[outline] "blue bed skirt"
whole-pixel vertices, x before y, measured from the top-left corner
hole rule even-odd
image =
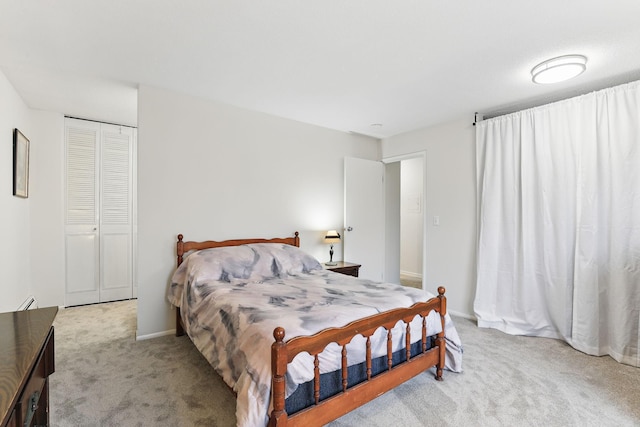
[[[313,380],[299,385],[295,392],[288,397],[285,402],[285,409],[288,414],[292,414],[315,404]],[[320,400],[323,400],[336,394],[342,391],[342,374],[341,370],[325,373],[320,375]],[[366,362],[365,362],[348,367],[348,387],[354,386],[366,380],[367,376],[366,371]],[[387,370],[387,355],[372,359],[372,377],[382,372]],[[406,352],[404,348],[397,351],[392,354],[392,367],[406,360]],[[411,345],[411,355],[413,357],[421,353],[421,341],[418,341]],[[434,337],[427,337],[427,349],[433,347],[434,343]]]

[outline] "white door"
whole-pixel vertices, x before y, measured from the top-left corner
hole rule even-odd
[[[65,243],[66,277],[65,305],[69,306],[99,302],[99,266],[98,193],[97,183],[99,179],[98,156],[97,147],[100,130],[100,124],[92,122],[73,121],[71,126],[68,121],[65,127],[66,154],[65,171],[66,175],[65,186]]]
[[[68,306],[133,298],[133,209],[135,129],[82,120],[67,119],[65,129],[66,135],[66,225],[65,229],[66,267],[66,288],[65,305]]]
[[[380,162],[355,158],[345,158],[345,177],[344,204],[345,208],[344,221],[344,261],[361,264],[359,277],[377,281],[384,281],[384,233],[385,229],[384,214],[384,165]]]
[[[134,129],[125,127],[101,124],[100,157],[101,175],[100,184],[100,302],[132,298],[133,277],[132,272],[132,208],[133,204],[132,193],[133,164],[132,159]]]

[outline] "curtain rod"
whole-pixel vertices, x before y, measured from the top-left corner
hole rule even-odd
[[[137,129],[137,126],[126,125],[117,123],[101,121],[97,120],[88,119],[84,118],[66,115],[63,117],[67,118],[86,121],[106,124],[118,126],[131,128],[133,129]]]
[[[474,120],[472,124],[474,126],[476,126],[476,123],[480,121],[484,120],[484,115],[480,114],[477,112],[475,112],[474,115]]]
[[[599,83],[594,83],[584,86],[567,90],[550,95],[520,103],[512,104],[509,106],[504,106],[502,110],[495,110],[486,114],[474,113],[474,118],[473,125],[485,119],[490,119],[554,103],[586,95],[590,93],[608,89],[640,81],[640,70],[639,70]]]

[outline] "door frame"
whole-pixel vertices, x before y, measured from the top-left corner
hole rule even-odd
[[[422,211],[423,217],[422,250],[422,288],[424,291],[427,274],[427,240],[426,236],[428,223],[427,218],[427,210],[426,206],[427,194],[427,155],[426,150],[417,152],[383,158],[382,161],[385,166],[388,164],[399,162],[406,160],[419,158],[422,159],[423,166],[422,170],[423,176],[423,189],[422,193],[423,207]],[[399,265],[400,253],[392,253],[393,245],[386,245],[387,249],[385,252],[385,260],[393,259],[393,257],[397,257],[398,263]],[[385,227],[387,228],[391,226],[385,222]],[[389,199],[385,194],[385,202]]]
[[[125,299],[137,298],[136,262],[137,248],[137,128],[133,127],[65,116],[64,121],[64,194],[64,212],[63,226],[65,238],[65,290],[64,303],[65,307],[87,304],[107,302]],[[69,196],[68,173],[69,129],[88,129],[96,134],[93,148],[95,168],[94,182],[95,200],[95,218],[93,224],[82,226],[92,228],[91,232],[74,233],[68,222],[68,200]],[[104,185],[105,149],[109,140],[109,134],[118,136],[125,133],[127,139],[128,177],[129,181],[128,186],[129,223],[123,227],[116,223],[105,223],[102,210],[105,204],[103,198],[105,194]],[[88,291],[69,292],[70,267],[69,236],[89,235],[94,237],[94,260],[93,265],[94,277],[93,286],[96,288]],[[109,286],[106,280],[106,257],[108,253],[105,244],[119,236],[126,235],[126,258],[128,265],[125,273],[127,285],[123,286]],[[111,251],[112,254],[124,251]]]

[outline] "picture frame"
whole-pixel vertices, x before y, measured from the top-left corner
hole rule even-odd
[[[30,141],[15,127],[13,134],[13,195],[19,197],[28,198],[29,182],[29,149]]]

